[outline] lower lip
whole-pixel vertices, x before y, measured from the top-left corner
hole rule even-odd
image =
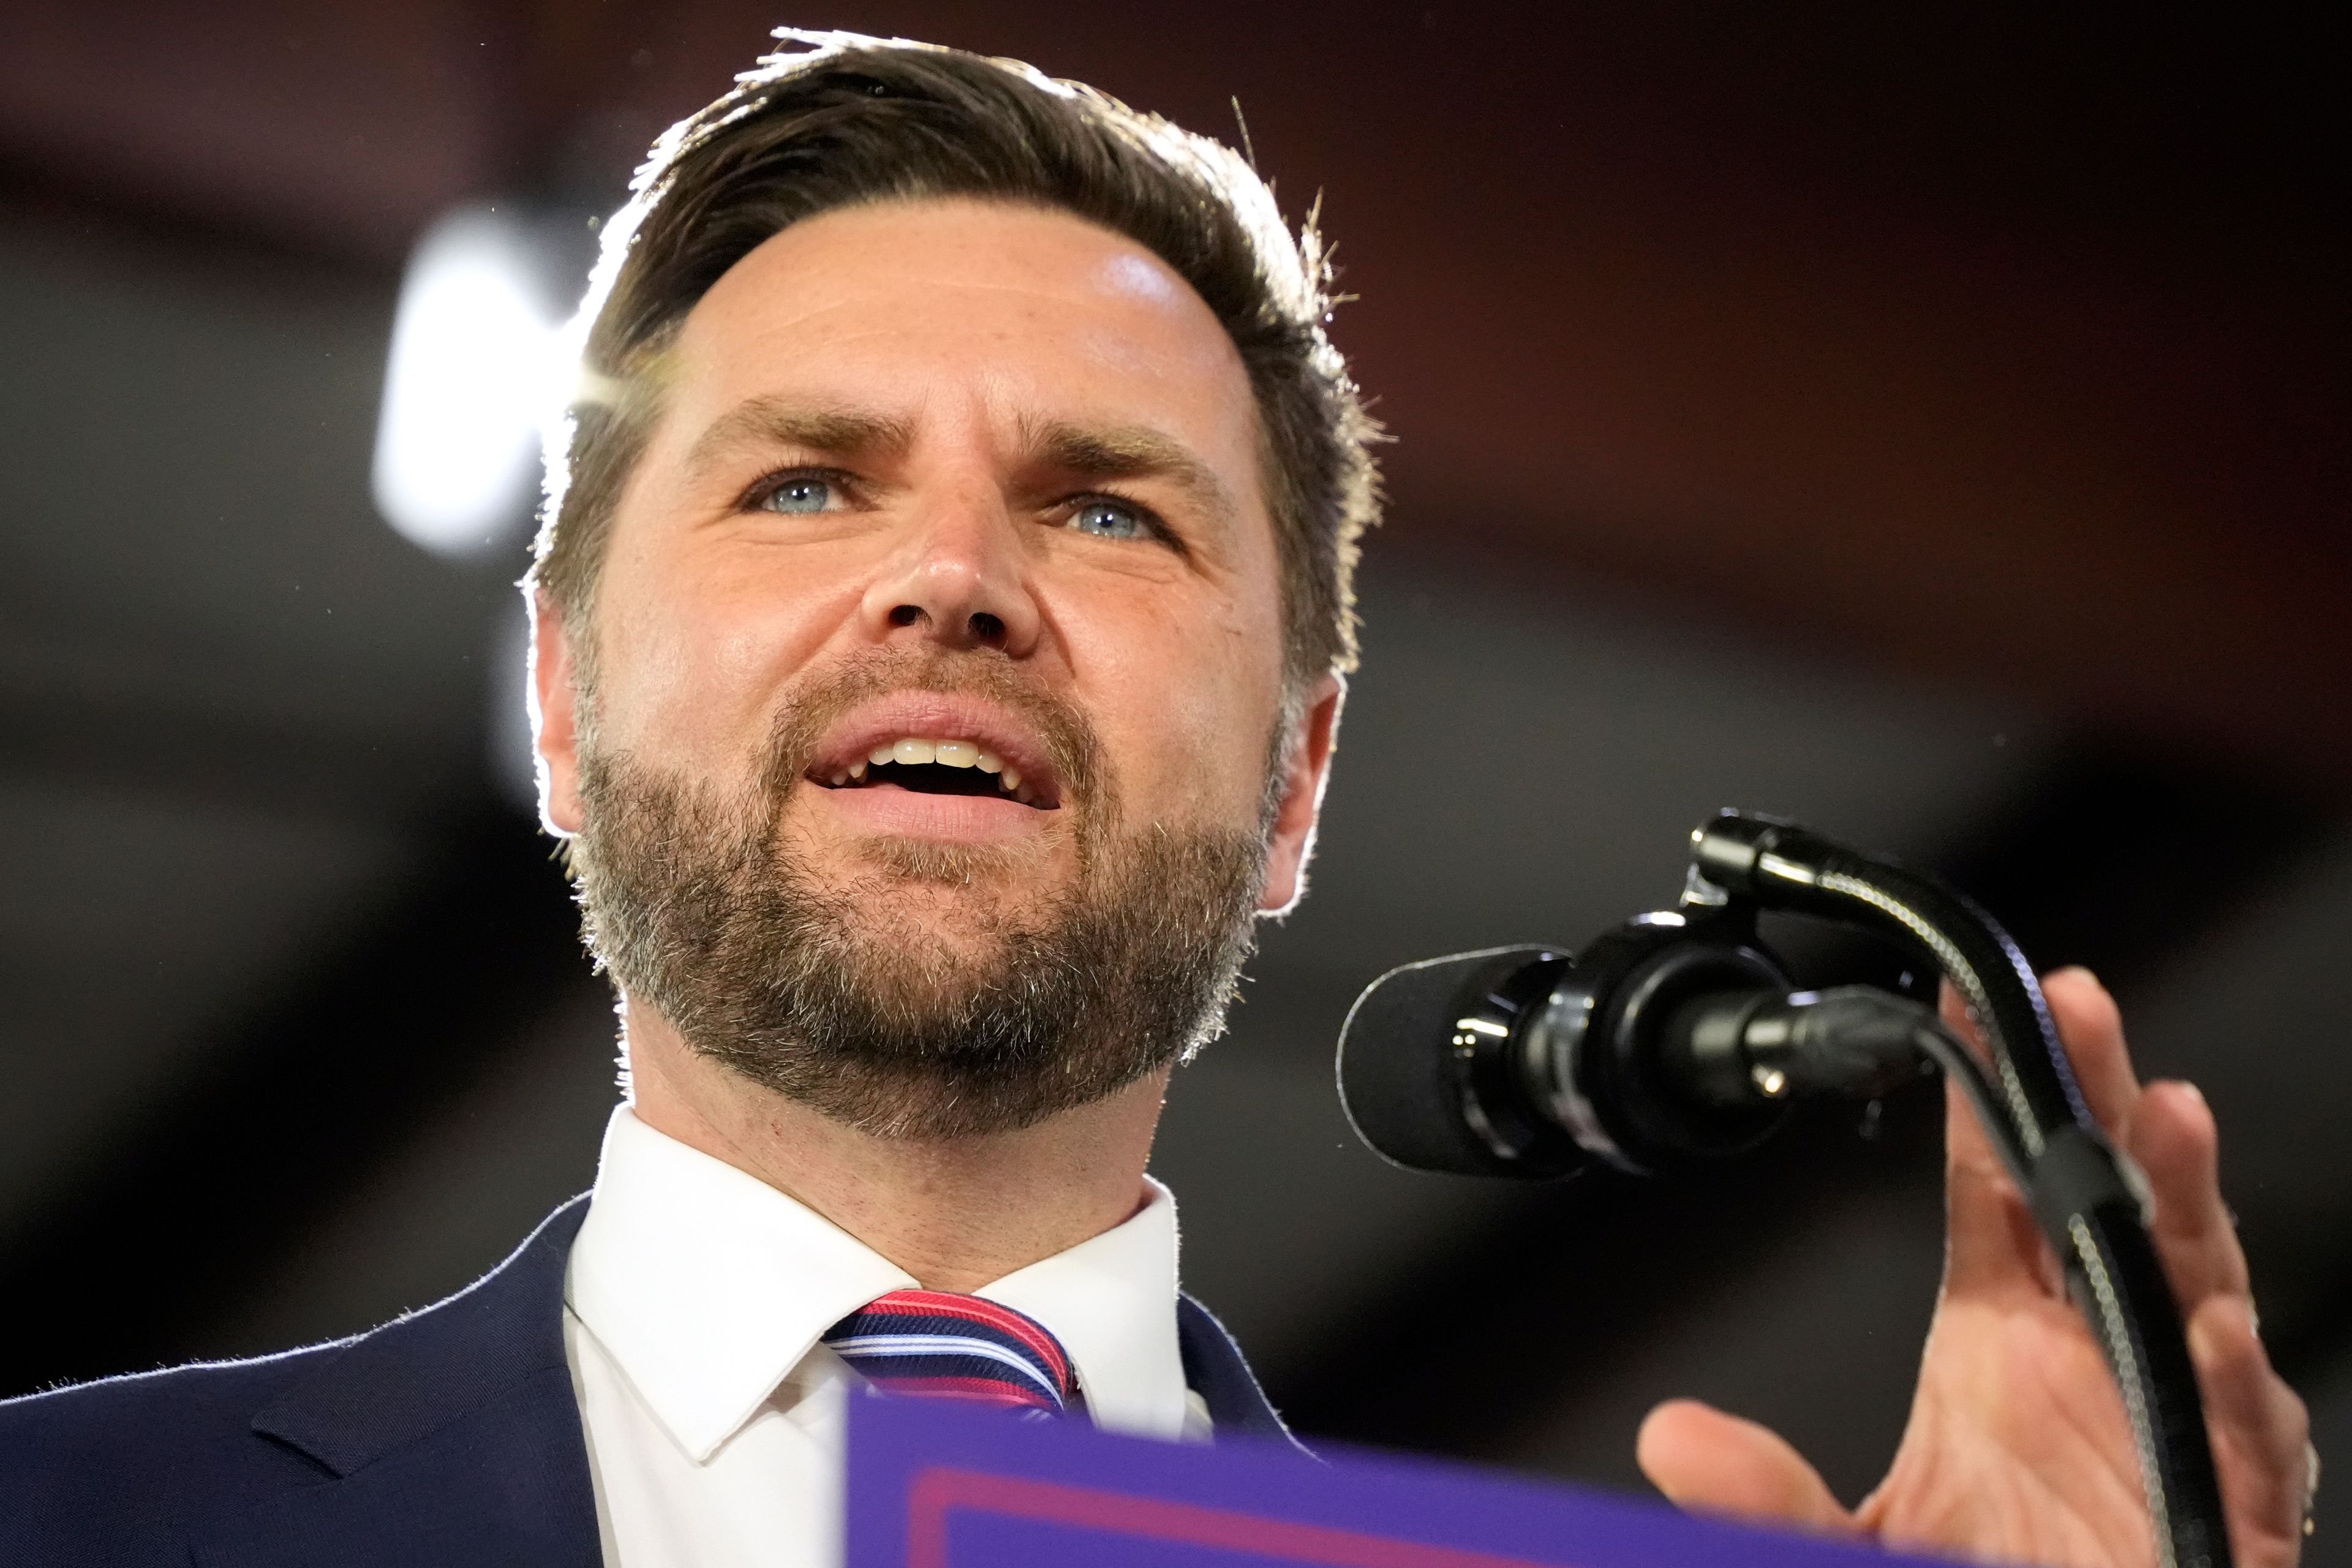
[[[936,795],[912,792],[889,784],[855,788],[827,788],[812,785],[854,830],[866,834],[971,843],[1003,842],[1042,832],[1055,815],[1010,800],[976,795]]]

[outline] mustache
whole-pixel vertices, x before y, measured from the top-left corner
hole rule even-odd
[[[854,709],[877,698],[911,690],[974,697],[1008,710],[1035,731],[1061,787],[1064,804],[1099,824],[1117,817],[1117,803],[1097,731],[1081,710],[1034,677],[992,656],[916,649],[876,649],[851,655],[803,680],[787,699],[772,731],[761,778],[767,798],[780,804],[814,764],[827,734]]]

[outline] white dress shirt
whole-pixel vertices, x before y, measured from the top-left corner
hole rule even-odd
[[[623,1106],[610,1119],[589,1211],[569,1255],[564,1325],[566,1351],[583,1416],[606,1568],[832,1568],[840,1562],[845,1393],[861,1379],[818,1340],[826,1328],[878,1296],[918,1281],[803,1204],[743,1172],[651,1129]],[[1147,1202],[1121,1226],[1012,1274],[976,1292],[1042,1321],[1068,1351],[1088,1415],[1104,1428],[1171,1439],[1207,1436],[1206,1409],[1185,1385],[1175,1324],[1177,1224],[1172,1195],[1147,1177]]]

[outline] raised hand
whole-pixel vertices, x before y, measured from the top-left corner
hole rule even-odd
[[[2153,1564],[2158,1558],[2132,1441],[2118,1396],[2096,1345],[2063,1292],[2061,1276],[2022,1200],[1956,1092],[1948,1095],[1946,1271],[1907,1426],[1888,1476],[1854,1510],[1842,1507],[1807,1460],[1769,1430],[1690,1400],[1654,1409],[1638,1436],[1638,1460],[1654,1483],[1678,1504],[1878,1539],[1883,1544],[2074,1568]],[[2131,1067],[2116,1004],[2089,972],[2072,968],[2047,976],[2043,988],[2089,1104],[2115,1142],[2145,1169],[2156,1198],[2154,1237],[2188,1328],[2238,1568],[2279,1568],[2297,1562],[2315,1468],[2304,1404],[2273,1371],[2258,1337],[2245,1260],[2218,1185],[2218,1130],[2203,1096],[2187,1082],[2140,1084]],[[1964,1027],[1948,994],[1947,1016]]]

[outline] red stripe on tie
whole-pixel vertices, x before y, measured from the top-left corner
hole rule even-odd
[[[1072,1382],[1069,1365],[1060,1344],[1034,1321],[1014,1310],[976,1296],[903,1289],[885,1294],[870,1304],[868,1311],[900,1311],[953,1317],[996,1329],[1024,1343],[1044,1362],[1059,1386],[1067,1391]]]

